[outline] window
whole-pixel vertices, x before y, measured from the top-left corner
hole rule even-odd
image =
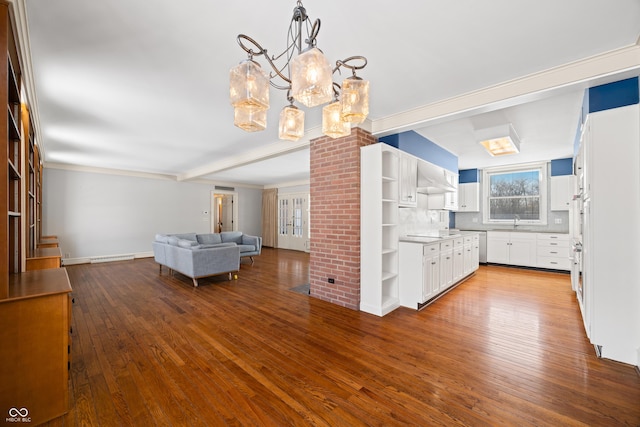
[[[483,215],[485,223],[546,224],[546,175],[547,171],[546,164],[536,164],[534,165],[522,165],[515,167],[506,167],[486,169],[483,174],[485,199]]]

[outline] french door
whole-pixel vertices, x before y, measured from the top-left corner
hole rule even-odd
[[[308,211],[309,201],[309,196],[305,193],[298,193],[294,194],[284,194],[278,196],[278,248],[307,251],[309,246],[309,215]]]

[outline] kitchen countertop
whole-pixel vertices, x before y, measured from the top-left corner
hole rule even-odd
[[[473,235],[478,233],[478,231],[457,231],[447,235],[434,236],[427,233],[423,235],[419,233],[406,235],[407,236],[400,236],[399,241],[401,242],[418,243],[422,244],[429,243],[435,243],[450,239],[461,238],[465,236]]]

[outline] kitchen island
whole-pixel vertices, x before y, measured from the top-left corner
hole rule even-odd
[[[399,291],[400,305],[409,308],[421,309],[472,275],[479,268],[479,233],[471,231],[457,231],[440,234],[411,234],[399,237]]]

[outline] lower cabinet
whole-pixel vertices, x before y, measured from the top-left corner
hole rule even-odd
[[[15,408],[27,414],[30,425],[39,425],[62,415],[69,410],[69,395],[70,339],[71,305],[70,296],[71,289],[66,269],[61,268],[30,271],[20,274],[10,275],[9,294],[7,298],[0,300],[0,340],[3,344],[0,348],[0,377],[3,385],[0,389],[0,409],[4,417],[16,415],[10,408]]]
[[[438,243],[399,242],[399,287],[400,305],[411,308],[417,308],[444,292],[458,282],[474,272],[479,267],[479,238],[474,241],[470,235],[466,245],[463,238],[445,239]],[[474,242],[477,249],[474,253]]]
[[[569,234],[555,233],[516,232],[500,231],[487,231],[487,261],[490,263],[561,270],[569,271],[571,267],[570,256],[570,239]]]

